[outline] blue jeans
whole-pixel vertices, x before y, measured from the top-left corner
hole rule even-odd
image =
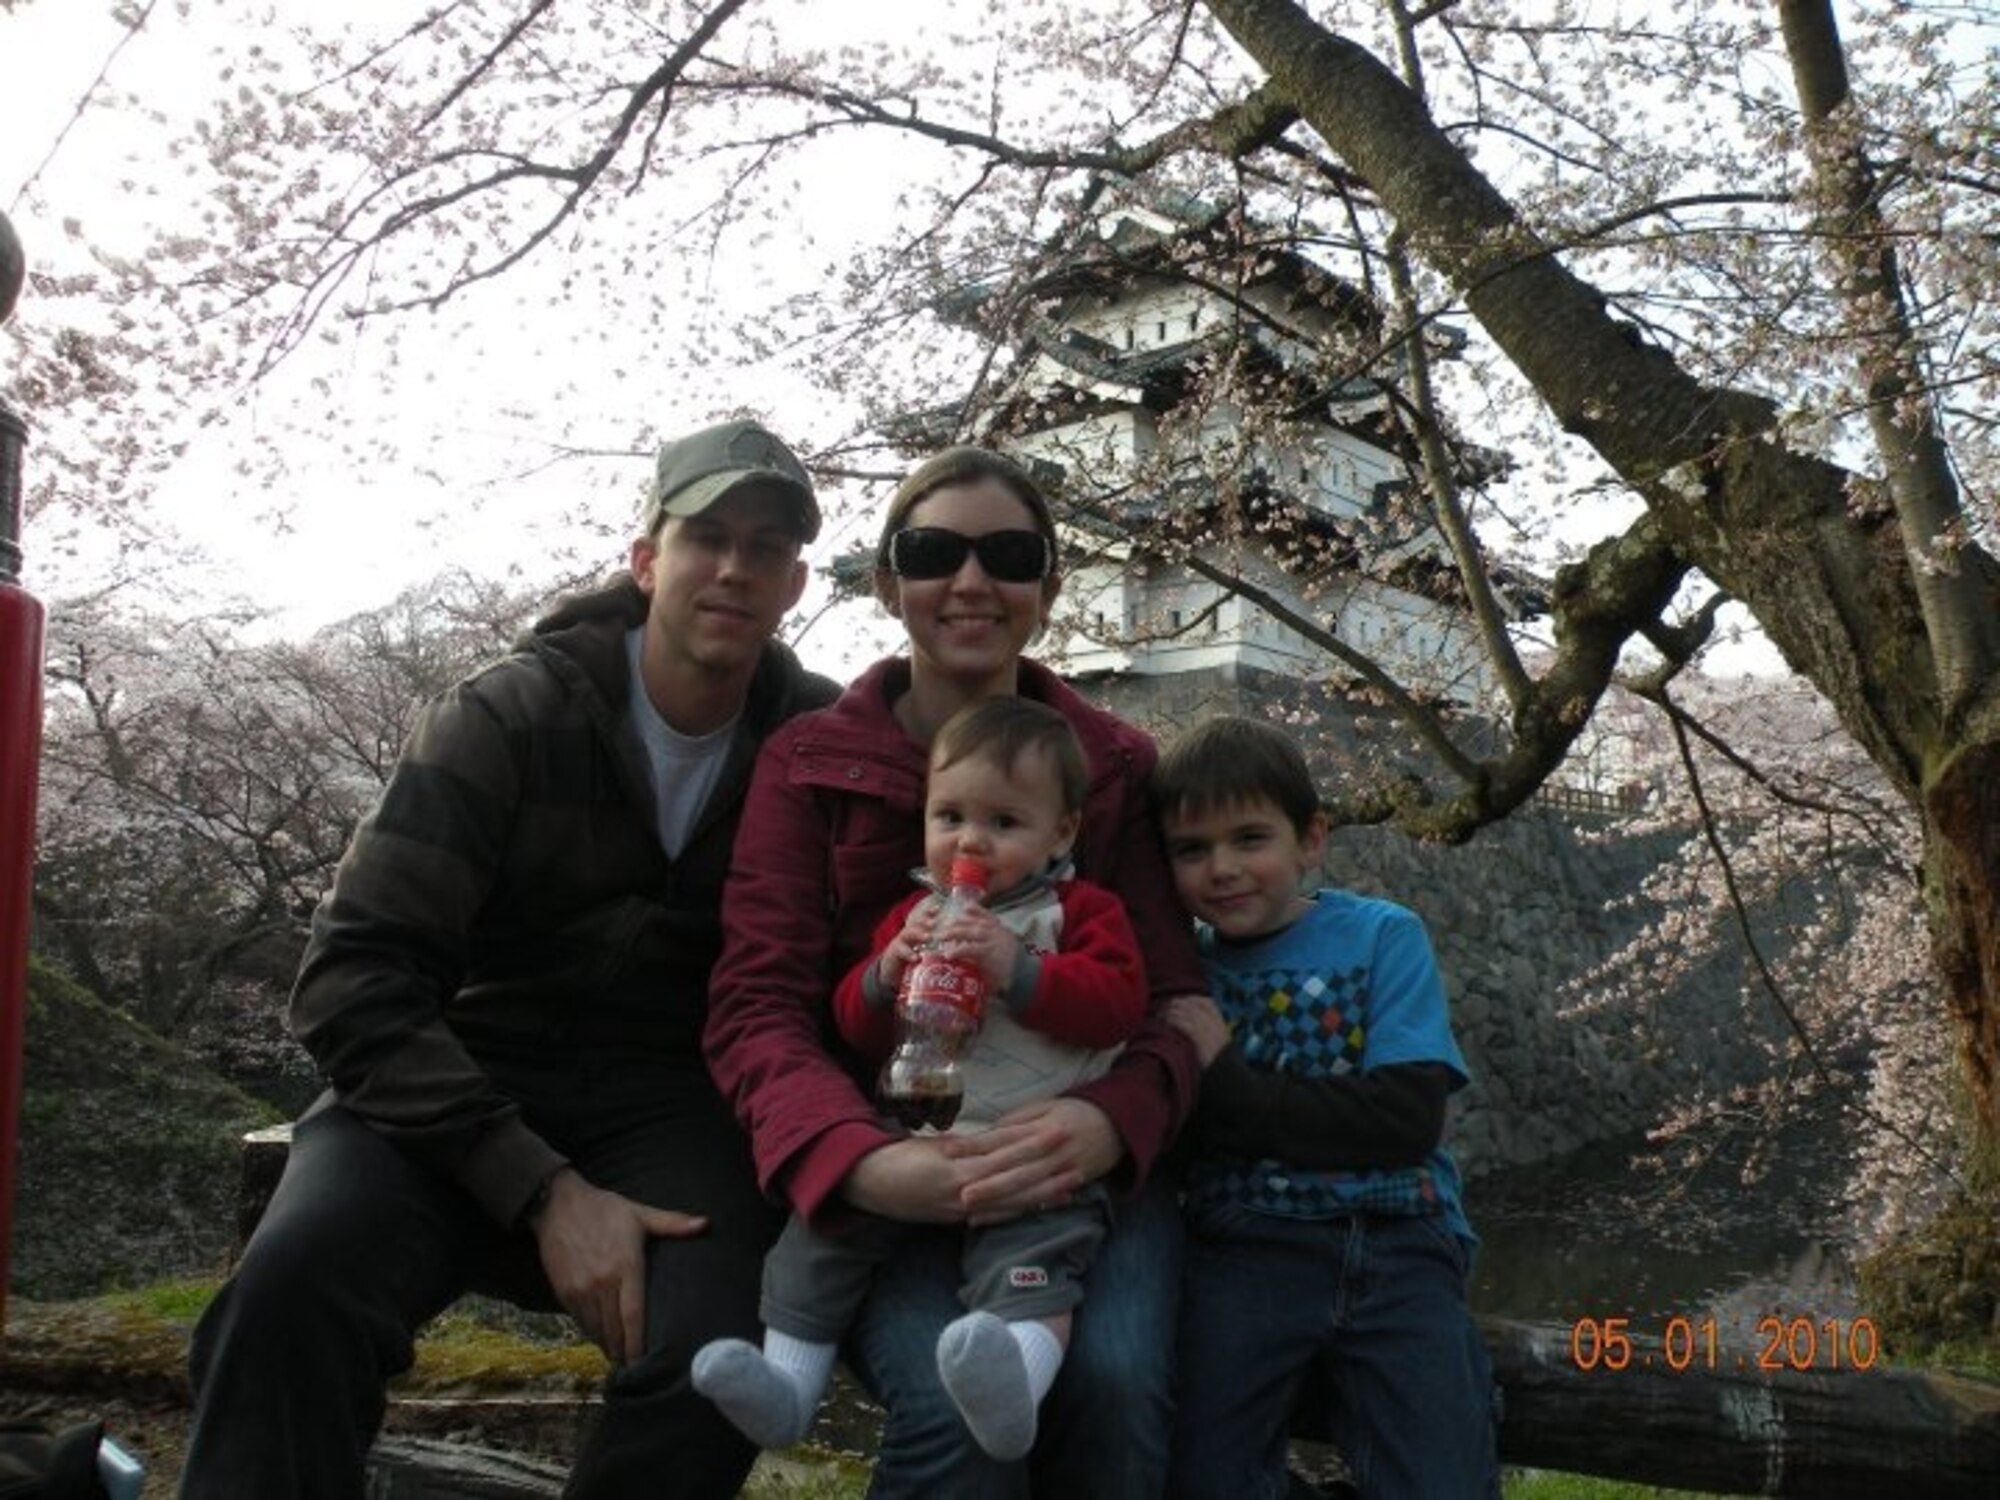
[[[1328,1221],[1291,1220],[1232,1207],[1192,1215],[1177,1347],[1177,1404],[1169,1494],[1191,1500],[1277,1500],[1287,1494],[1287,1439],[1295,1402],[1308,1371],[1323,1359],[1334,1399],[1325,1424],[1368,1500],[1478,1500],[1499,1495],[1490,1364],[1464,1299],[1469,1251],[1437,1219],[1358,1216]]]
[[[966,1311],[960,1300],[962,1233],[956,1229],[916,1232],[878,1273],[844,1349],[849,1365],[887,1412],[869,1495],[879,1500],[950,1495],[955,1500],[1017,1500],[1024,1497],[1156,1500],[1165,1481],[1170,1413],[1171,1342],[1180,1266],[1180,1218],[1170,1195],[1156,1186],[1117,1207],[1113,1229],[1086,1278],[1067,1359],[1041,1410],[1037,1445],[1026,1462],[998,1463],[978,1448],[937,1378],[936,1345],[943,1326]]]

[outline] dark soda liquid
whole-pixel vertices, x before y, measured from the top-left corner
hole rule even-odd
[[[962,1095],[955,1093],[914,1093],[901,1096],[884,1095],[880,1102],[885,1112],[899,1123],[912,1130],[928,1128],[940,1131],[947,1130],[955,1120],[961,1108]]]

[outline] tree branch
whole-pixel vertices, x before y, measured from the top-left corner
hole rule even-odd
[[[1664,349],[1628,340],[1599,293],[1561,265],[1554,246],[1529,226],[1436,124],[1415,95],[1366,50],[1324,28],[1293,0],[1206,0],[1213,14],[1299,105],[1301,116],[1372,186],[1417,253],[1441,272],[1565,429],[1587,440],[1665,522],[1662,537],[1724,589],[1746,602],[1789,662],[1833,697],[1856,738],[1905,794],[1913,797],[1943,726],[1934,701],[1920,690],[1932,669],[1907,560],[1884,558],[1879,543],[1888,528],[1850,507],[1852,475],[1786,444],[1768,399],[1696,381]],[[1990,575],[1991,559],[1968,543],[1957,554],[1961,566]]]
[[[2000,661],[2000,612],[1993,604],[1993,578],[1984,570],[1962,565],[1958,554],[1969,537],[1957,482],[1927,394],[1893,239],[1887,235],[1873,169],[1855,132],[1844,48],[1829,0],[1779,0],[1781,27],[1807,127],[1816,193],[1825,206],[1819,220],[1842,272],[1836,283],[1862,344],[1859,372],[1870,399],[1866,417],[1884,468],[1936,665],[1939,688],[1948,717],[1965,710]]]

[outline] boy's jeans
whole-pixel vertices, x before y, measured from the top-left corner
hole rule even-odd
[[[1292,1220],[1226,1206],[1192,1216],[1176,1359],[1178,1395],[1170,1492],[1178,1497],[1250,1500],[1287,1495],[1286,1446],[1296,1397],[1310,1367],[1325,1357],[1333,1406],[1323,1417],[1362,1494],[1373,1500],[1472,1500],[1499,1495],[1490,1364],[1465,1303],[1468,1249],[1436,1219],[1357,1216],[1325,1221]]]

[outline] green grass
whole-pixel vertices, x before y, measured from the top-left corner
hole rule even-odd
[[[858,1500],[866,1492],[870,1467],[857,1456],[826,1453],[808,1446],[761,1456],[742,1492],[743,1500]]]
[[[1978,1340],[1946,1340],[1932,1347],[1919,1358],[1904,1358],[1891,1355],[1888,1363],[1906,1368],[1934,1370],[2000,1382],[2000,1340],[1982,1339]]]
[[[1588,1476],[1537,1470],[1506,1470],[1503,1481],[1503,1500],[1690,1500],[1706,1493],[1634,1484]]]
[[[113,1308],[131,1315],[148,1317],[169,1323],[184,1323],[191,1325],[198,1320],[218,1291],[220,1282],[212,1278],[163,1281],[127,1291],[109,1293],[104,1300]]]
[[[553,1343],[526,1339],[516,1332],[486,1326],[461,1313],[448,1313],[427,1327],[417,1343],[414,1367],[392,1388],[434,1395],[461,1395],[512,1390],[527,1385],[581,1395],[589,1395],[600,1387],[609,1367],[597,1347],[575,1339]]]

